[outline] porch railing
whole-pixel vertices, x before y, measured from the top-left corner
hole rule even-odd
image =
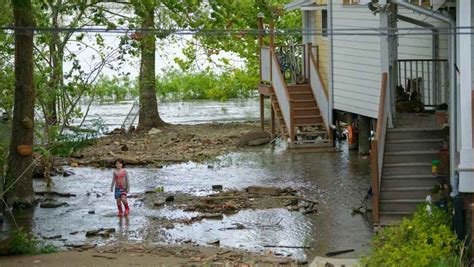
[[[387,109],[389,108],[388,100],[387,95],[387,89],[388,77],[387,73],[382,73],[382,78],[381,89],[377,122],[375,137],[371,140],[371,183],[373,195],[372,200],[372,209],[373,221],[375,225],[380,223],[379,207],[379,203],[380,189],[382,173],[383,163],[385,144],[385,139],[388,121],[390,115]]]
[[[292,84],[300,83],[304,82],[306,75],[306,61],[305,56],[306,54],[305,49],[305,45],[284,45],[280,46],[275,46],[275,52],[278,63],[279,63],[283,78],[287,83]]]
[[[289,94],[283,74],[280,68],[280,64],[278,62],[276,54],[271,47],[261,47],[261,57],[260,61],[261,71],[261,82],[268,82],[271,84],[279,105],[279,108],[283,118],[289,136],[291,140],[294,140],[294,123],[292,119],[293,107],[293,102]]]
[[[329,107],[328,90],[324,83],[322,76],[319,70],[319,64],[317,60],[317,54],[312,54],[318,50],[312,49],[308,49],[309,55],[308,53],[309,69],[309,80],[311,87],[320,111],[322,117],[326,127],[326,129],[330,130],[329,123]]]
[[[449,99],[449,78],[448,61],[444,59],[402,59],[398,61],[398,86],[403,87],[405,91],[419,100],[427,107],[434,107],[444,103],[448,103]]]

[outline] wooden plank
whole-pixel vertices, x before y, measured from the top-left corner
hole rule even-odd
[[[377,140],[372,140],[371,143],[371,183],[373,195],[372,198],[372,206],[373,224],[377,226],[380,222],[379,209],[379,191],[380,193],[378,182],[379,178],[377,177],[379,176],[378,169],[378,161],[377,146],[378,148]]]
[[[269,85],[259,85],[258,88],[258,93],[261,94],[265,95],[266,96],[270,96],[272,92],[271,86]]]

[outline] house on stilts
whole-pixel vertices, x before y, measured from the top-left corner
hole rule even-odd
[[[440,183],[449,184],[450,194],[454,204],[456,221],[464,221],[463,227],[457,227],[457,233],[464,237],[463,230],[473,227],[474,166],[473,131],[474,120],[473,67],[474,43],[472,39],[474,20],[474,4],[470,1],[452,0],[295,0],[285,6],[287,10],[300,9],[303,15],[302,24],[303,43],[285,46],[274,46],[274,34],[284,30],[273,29],[271,21],[267,29],[270,36],[268,44],[264,44],[260,36],[260,91],[262,103],[265,95],[270,96],[272,111],[272,132],[278,129],[292,147],[332,146],[336,112],[349,114],[372,127],[359,131],[373,133],[369,145],[371,157],[371,173],[373,226],[381,226],[394,224],[411,215],[419,203],[423,202],[434,186]],[[440,162],[440,171],[433,171],[433,165],[437,166]],[[266,18],[259,18],[260,27]]]

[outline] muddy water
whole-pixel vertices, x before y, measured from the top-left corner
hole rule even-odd
[[[111,169],[79,168],[69,169],[76,174],[69,177],[54,177],[53,191],[73,193],[77,197],[55,199],[60,202],[66,202],[68,206],[52,209],[37,208],[15,213],[17,223],[49,243],[62,247],[72,244],[94,243],[101,244],[113,242],[143,242],[178,243],[189,239],[196,244],[205,245],[208,241],[218,239],[221,245],[255,251],[267,251],[266,245],[283,246],[308,246],[312,249],[273,248],[274,252],[299,258],[310,259],[314,256],[337,250],[355,249],[354,253],[345,254],[341,257],[356,257],[367,250],[372,231],[366,219],[360,215],[351,215],[352,207],[359,206],[369,186],[369,174],[368,161],[348,152],[346,144],[339,144],[340,152],[306,153],[285,149],[284,143],[221,156],[218,160],[204,164],[187,163],[168,166],[161,169],[142,168],[128,168],[131,180],[131,193],[140,193],[163,185],[167,194],[186,193],[196,195],[210,195],[212,185],[221,184],[226,189],[242,189],[251,185],[287,187],[293,187],[307,197],[321,201],[318,214],[304,215],[284,209],[256,210],[244,210],[234,215],[224,216],[224,220],[204,220],[190,225],[178,224],[168,230],[162,222],[163,218],[172,219],[189,218],[198,214],[167,208],[155,209],[147,207],[137,199],[130,199],[131,213],[128,218],[118,218],[113,195],[109,190],[112,176]],[[207,101],[195,101],[160,104],[160,113],[165,121],[172,123],[191,124],[206,122],[256,120],[259,115],[259,104],[257,99],[225,102]],[[119,104],[92,106],[86,124],[91,124],[93,120],[100,117],[109,129],[120,127],[133,102],[124,102]],[[89,230],[112,227],[118,231],[109,238],[85,237],[85,232]],[[0,237],[6,237],[15,224],[5,213],[6,221],[1,227]],[[34,180],[35,191],[45,191],[45,183],[41,180]],[[234,223],[244,224],[245,230],[226,230]],[[62,236],[54,239],[47,239],[58,235]]]
[[[17,214],[19,223],[26,226],[35,234],[44,238],[60,235],[62,237],[47,241],[62,247],[68,244],[121,242],[134,241],[177,243],[190,239],[197,244],[204,245],[210,240],[219,239],[221,246],[240,248],[255,251],[269,250],[265,245],[294,246],[310,246],[312,249],[295,249],[277,248],[272,251],[286,255],[309,259],[315,255],[323,255],[330,251],[349,249],[356,249],[354,253],[344,255],[344,257],[354,257],[367,250],[372,231],[366,220],[360,215],[351,215],[351,207],[359,205],[369,186],[368,161],[351,154],[341,145],[342,152],[314,153],[304,153],[286,149],[280,144],[226,155],[216,161],[205,164],[186,163],[169,166],[161,169],[139,168],[128,168],[131,179],[131,193],[139,193],[162,185],[169,194],[187,193],[198,195],[212,194],[211,185],[222,184],[225,189],[241,189],[251,185],[293,187],[306,196],[320,201],[318,214],[304,215],[284,209],[258,210],[244,210],[234,215],[225,216],[223,220],[205,220],[190,225],[178,224],[172,229],[166,229],[160,221],[164,218],[174,219],[191,217],[197,214],[168,208],[156,209],[148,208],[135,199],[130,199],[132,214],[126,219],[117,218],[113,195],[110,191],[111,173],[110,169],[76,168],[70,169],[76,174],[69,177],[55,177],[53,191],[78,194],[71,198],[57,198],[57,200],[67,202],[69,206],[53,209],[35,208],[33,213],[27,211]],[[86,231],[103,227],[114,227],[118,231],[108,239],[84,237]],[[245,225],[246,229],[238,230],[223,230],[232,226],[233,222]],[[35,180],[35,191],[45,190],[43,180]],[[3,226],[3,232],[12,227],[10,222]],[[69,234],[78,230],[78,234]]]
[[[208,100],[200,100],[173,102],[167,102],[159,103],[159,110],[161,118],[168,123],[179,124],[193,124],[213,122],[246,121],[259,119],[259,100],[256,98],[238,99],[229,100],[225,102]],[[121,126],[132,107],[134,101],[125,101],[120,103],[96,105],[92,105],[84,124],[86,126],[90,126],[99,119],[102,120],[103,125],[110,130]],[[267,105],[265,114],[269,119],[269,107]],[[87,106],[80,106],[85,113]],[[76,120],[74,123],[78,124],[81,120]],[[137,124],[138,120],[134,123]]]

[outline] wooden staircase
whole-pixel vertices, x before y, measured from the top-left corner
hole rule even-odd
[[[289,140],[290,148],[328,147],[332,145],[330,139],[328,132],[326,128],[313,92],[309,84],[300,84],[296,85],[287,85],[288,91],[292,104],[291,120],[293,120],[294,130],[295,135],[294,140]],[[276,117],[282,136],[288,138],[290,137],[289,132],[286,126],[281,112],[280,107],[274,92],[270,93],[272,108],[274,109]]]
[[[387,129],[381,181],[379,205],[380,205],[380,226],[389,225],[400,222],[402,218],[410,216],[415,210],[417,205],[425,201],[426,197],[430,192],[434,185],[440,182],[439,178],[432,175],[431,170],[431,164],[432,160],[439,159],[439,149],[442,147],[443,139],[447,134],[444,129],[436,128],[394,128]]]

